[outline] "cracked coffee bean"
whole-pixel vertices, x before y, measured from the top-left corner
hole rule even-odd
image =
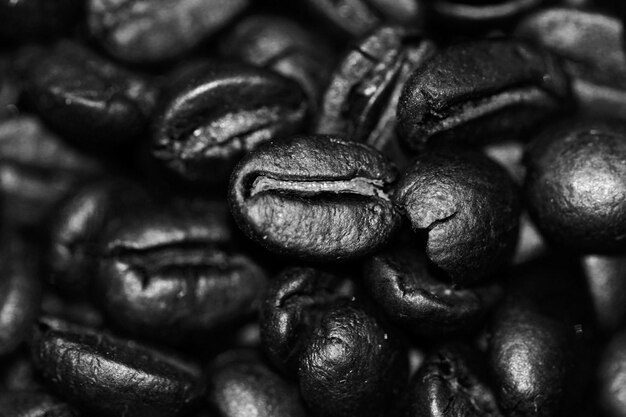
[[[86,0],[88,4],[88,23],[90,32],[110,54],[122,60],[130,62],[146,63],[174,58],[181,55],[195,47],[205,38],[211,35],[223,27],[250,4],[250,0]]]
[[[553,8],[540,11],[522,20],[516,30],[516,36],[527,39],[563,58],[565,70],[571,78],[573,92],[581,109],[587,113],[603,117],[626,118],[626,52],[622,46],[623,31],[622,23],[617,18],[594,12],[561,8]]]
[[[385,22],[400,24],[410,27],[414,27],[420,24],[423,12],[423,6],[420,0],[347,0],[338,1],[328,0],[305,0],[304,4],[312,11],[322,18],[322,20],[330,25],[335,29],[350,36],[362,36],[373,30]]]
[[[204,389],[199,370],[182,362],[174,357],[128,340],[120,339],[107,334],[86,328],[70,325],[51,318],[43,318],[36,326],[34,338],[32,342],[33,358],[44,379],[59,395],[86,412],[105,417],[117,417],[124,415],[143,417],[170,417],[181,416],[190,410],[203,394]]]
[[[236,58],[253,65],[268,68],[280,74],[297,82],[306,93],[309,100],[311,109],[316,109],[323,89],[326,85],[332,66],[333,54],[326,38],[317,33],[311,32],[292,21],[281,17],[268,15],[256,15],[243,20],[234,27],[232,31],[223,41],[220,48],[221,52],[225,57]]]
[[[456,285],[466,286],[480,282],[492,277],[509,263],[515,251],[520,213],[520,202],[518,188],[505,169],[481,153],[466,149],[440,148],[422,153],[413,161],[413,165],[406,171],[395,186],[393,197],[395,202],[409,221],[414,232],[426,238],[426,257]]]
[[[438,338],[453,335],[471,334],[482,324],[487,314],[500,298],[503,289],[494,284],[463,289],[440,279],[434,271],[430,270],[424,255],[417,255],[405,249],[395,248],[377,255],[368,260],[365,266],[364,283],[371,297],[389,318],[406,330],[425,338]]]
[[[37,226],[49,215],[55,205],[83,182],[98,175],[102,168],[97,160],[88,157],[62,142],[57,136],[46,130],[39,120],[31,116],[22,116],[0,122],[0,191],[4,197],[3,208],[5,219],[16,226]]]
[[[400,135],[412,149],[417,149],[442,143],[462,143],[476,145],[483,145],[496,140],[522,138],[531,129],[535,128],[537,124],[548,121],[569,105],[570,93],[568,81],[556,59],[550,54],[517,41],[507,40],[485,40],[458,44],[444,49],[416,70],[405,85],[398,106],[398,123]]]
[[[172,343],[205,336],[208,332],[232,326],[253,315],[266,284],[265,274],[257,264],[235,246],[226,203],[222,202],[210,202],[179,200],[167,205],[153,204],[134,204],[117,213],[109,220],[100,240],[98,281],[103,309],[116,325],[131,333]]]
[[[429,354],[416,374],[412,379],[407,395],[408,406],[403,416],[408,417],[502,417],[494,394],[489,382],[485,360],[480,352],[469,346],[461,344],[449,344],[441,347]]]
[[[626,128],[621,124],[582,121],[554,126],[535,139],[529,148],[525,160],[527,171],[524,193],[530,214],[541,232],[548,242],[556,246],[585,253],[602,253],[626,250]]]
[[[268,367],[257,353],[253,351],[240,351],[234,350],[219,356],[211,365],[209,369],[209,382],[208,399],[221,417],[247,417],[252,415],[278,417],[304,417],[308,416],[301,399],[296,385],[287,381]]]
[[[396,130],[396,108],[402,88],[410,74],[432,56],[436,49],[432,42],[405,29],[399,27],[383,26],[373,32],[353,47],[336,69],[325,92],[321,108],[315,126],[315,132],[323,134],[336,134],[358,142],[363,142],[385,153],[394,159],[406,158],[397,143]]]
[[[240,64],[213,63],[199,66],[184,72],[167,88],[154,124],[151,153],[157,161],[179,177],[187,181],[204,185],[218,185],[227,182],[233,168],[241,157],[262,143],[274,138],[287,136],[303,129],[306,122],[308,107],[304,93],[296,83],[271,71]]]
[[[129,72],[97,55],[80,45],[66,41],[59,43],[40,57],[36,66],[30,71],[27,89],[30,101],[42,117],[82,149],[108,151],[123,147],[127,149],[134,146],[147,130],[149,117],[156,99],[156,91],[144,78]]]
[[[0,398],[0,417],[80,417],[80,414],[70,405],[50,395],[42,393],[26,392],[12,392],[14,393],[2,394]]]
[[[311,268],[296,267],[285,270],[274,279],[266,292],[266,297],[263,303],[260,320],[262,345],[268,358],[279,368],[284,372],[293,376],[297,373],[298,360],[305,341],[313,329],[319,322],[324,311],[334,304],[341,300],[352,297],[353,288],[350,282],[337,276]]]
[[[362,144],[347,141],[331,136],[294,136],[287,140],[269,142],[244,158],[233,173],[229,191],[231,211],[242,230],[252,239],[272,251],[297,258],[319,260],[345,260],[362,256],[381,248],[390,240],[400,223],[400,217],[385,190],[395,178],[395,171],[390,162],[374,149]]]

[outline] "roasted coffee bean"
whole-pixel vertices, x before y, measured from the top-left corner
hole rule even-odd
[[[312,109],[316,109],[323,89],[326,85],[330,73],[333,55],[325,37],[307,30],[290,20],[276,16],[262,15],[254,15],[240,22],[224,40],[221,45],[221,52],[226,57],[236,58],[251,64],[271,69],[278,73],[299,83],[308,96]]]
[[[399,135],[414,149],[443,142],[467,143],[481,145],[495,140],[523,138],[529,129],[535,128],[538,123],[548,121],[569,104],[570,94],[568,80],[554,57],[520,42],[508,40],[484,40],[454,45],[444,49],[416,70],[405,85],[398,106]]]
[[[593,255],[586,255],[580,260],[593,305],[597,324],[604,330],[610,333],[623,328],[626,323],[626,306],[624,303],[626,296],[626,255],[609,256]]]
[[[564,68],[571,78],[573,91],[580,107],[585,112],[605,117],[612,116],[626,120],[626,53],[622,45],[623,27],[618,18],[592,12],[562,8],[553,8],[538,12],[524,19],[516,29],[516,36],[525,38],[549,50],[563,58],[565,62]]]
[[[16,42],[27,40],[31,38],[44,38],[66,32],[82,17],[84,0],[59,0],[55,1],[41,0],[0,0],[0,39],[4,38]]]
[[[427,3],[429,7],[429,16],[433,17],[437,25],[442,25],[448,31],[453,33],[466,32],[485,32],[490,29],[497,28],[503,28],[511,24],[522,15],[550,1],[551,0],[434,0]]]
[[[494,284],[466,289],[460,289],[449,283],[441,280],[429,269],[424,255],[415,255],[413,251],[393,249],[377,255],[368,260],[365,266],[364,282],[369,294],[388,317],[408,331],[426,338],[435,338],[457,334],[468,334],[475,331],[498,300],[502,292],[500,287]]]
[[[579,397],[583,383],[587,378],[586,367],[592,362],[585,349],[590,334],[589,309],[578,272],[565,263],[552,260],[543,260],[534,264],[521,267],[510,279],[511,285],[507,290],[507,295],[501,307],[494,313],[488,345],[488,361],[500,407],[506,416],[544,416],[569,415],[584,398]]]
[[[306,340],[319,322],[324,311],[341,300],[352,298],[353,288],[351,282],[334,275],[311,268],[300,268],[289,268],[276,277],[267,291],[261,312],[261,333],[262,345],[266,354],[273,363],[285,373],[295,375],[297,371],[299,357]]]
[[[313,415],[335,417],[368,416],[386,416],[394,401],[405,387],[408,377],[408,355],[397,335],[373,312],[354,299],[340,302],[327,309],[321,316],[311,335],[305,342],[299,359],[298,378],[302,395]]]
[[[233,232],[229,224],[228,208],[225,203],[181,200],[164,206],[159,204],[130,206],[109,221],[100,241],[98,283],[102,296],[101,300],[106,313],[117,325],[133,334],[174,342],[204,335],[208,332],[236,324],[254,313],[266,283],[265,274],[257,264],[235,247]]]
[[[626,384],[623,383],[626,376],[626,331],[622,331],[615,335],[603,352],[600,364],[598,370],[598,392],[600,400],[600,404],[607,417],[622,417],[626,416]]]
[[[345,0],[341,1],[325,0],[307,0],[303,3],[311,10],[322,18],[335,29],[345,34],[353,36],[363,36],[385,22],[401,24],[411,27],[419,26],[423,13],[423,6],[420,0],[403,0],[399,1],[387,0]]]
[[[320,260],[338,260],[358,257],[374,251],[385,245],[399,226],[400,218],[385,190],[395,178],[395,172],[390,162],[374,149],[362,144],[345,141],[334,136],[298,136],[282,141],[271,141],[243,159],[233,173],[229,190],[231,210],[240,227],[249,237],[272,251],[301,258]]]
[[[43,393],[36,393],[26,391],[0,395],[0,417],[80,417],[79,413],[70,405],[50,395]]]
[[[137,143],[143,133],[147,130],[148,120],[156,99],[156,90],[143,78],[127,71],[77,44],[64,41],[44,53],[30,73],[27,91],[31,102],[43,119],[50,123],[78,146],[85,149],[110,150],[123,146],[126,151]]]
[[[517,187],[506,171],[500,166],[479,152],[460,148],[441,148],[422,153],[413,161],[413,165],[405,172],[396,185],[393,196],[394,201],[410,222],[412,229],[419,235],[426,237],[426,257],[456,285],[467,285],[477,283],[491,277],[509,263],[514,253],[518,232],[520,205]]]
[[[501,417],[496,398],[488,381],[486,362],[481,353],[468,345],[458,344],[448,344],[437,349],[428,355],[417,373],[412,379],[410,386],[407,392],[407,405],[403,417]]]
[[[154,158],[178,176],[188,181],[212,185],[226,183],[237,160],[260,144],[274,138],[290,135],[304,128],[308,109],[305,95],[296,83],[268,70],[237,64],[216,64],[198,65],[178,77],[167,90],[155,123],[151,151]]]
[[[59,292],[74,297],[87,295],[93,289],[97,260],[97,251],[102,232],[109,220],[115,217],[116,212],[149,199],[147,191],[135,184],[124,181],[106,179],[87,183],[79,188],[59,205],[50,217],[48,229],[48,250],[46,255],[47,279]]]
[[[315,132],[325,134],[334,134],[373,146],[396,160],[402,160],[403,152],[398,146],[396,134],[396,108],[402,88],[411,73],[434,54],[435,48],[433,43],[405,29],[398,27],[383,26],[374,31],[352,48],[338,66],[325,93],[320,112],[316,122]]]
[[[306,417],[307,415],[296,385],[287,381],[270,369],[254,351],[247,351],[232,351],[219,356],[212,364],[209,369],[209,383],[208,398],[220,417],[243,417],[256,416],[279,417]]]
[[[0,357],[16,350],[20,344],[28,338],[34,321],[38,314],[41,294],[39,278],[37,274],[37,254],[33,246],[28,244],[17,234],[7,233],[0,242],[0,263],[3,273],[0,279]]]
[[[140,345],[132,341],[118,338],[86,328],[68,325],[57,320],[44,318],[37,324],[32,345],[34,362],[46,381],[59,395],[86,412],[105,417],[133,416],[168,417],[183,415],[200,399],[204,391],[199,371],[194,367],[164,353]]]
[[[88,0],[88,21],[90,32],[108,52],[120,59],[131,62],[152,62],[176,57],[190,50],[206,37],[219,30],[250,4],[248,0],[116,0]]]
[[[557,246],[587,253],[600,253],[626,249],[626,131],[624,125],[595,122],[579,122],[559,125],[548,130],[534,140],[529,149],[526,157],[527,173],[525,185],[525,196],[530,214],[547,241]]]
[[[98,174],[102,169],[100,163],[84,155],[69,147],[56,136],[44,128],[38,119],[28,116],[21,117],[0,121],[0,192],[3,196],[5,219],[15,225],[31,226],[40,224],[58,202],[82,182]]]

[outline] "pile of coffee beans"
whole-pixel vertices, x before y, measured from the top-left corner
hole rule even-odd
[[[615,0],[0,0],[0,417],[626,417],[626,2]]]

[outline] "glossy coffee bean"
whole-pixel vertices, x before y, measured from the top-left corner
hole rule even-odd
[[[584,112],[605,117],[611,116],[626,119],[626,52],[622,46],[623,28],[618,18],[594,12],[561,8],[551,8],[536,13],[523,20],[515,31],[516,36],[527,39],[563,58],[565,62],[564,68],[571,78],[573,91],[580,107]]]
[[[495,284],[465,289],[456,288],[453,284],[440,280],[429,268],[424,255],[416,254],[412,251],[392,249],[384,252],[369,259],[365,265],[364,282],[369,294],[381,309],[395,322],[408,331],[426,338],[434,338],[459,334],[467,334],[475,331],[501,296],[502,290]]]
[[[305,94],[296,83],[268,70],[239,64],[216,63],[197,66],[181,75],[167,88],[154,124],[151,153],[157,161],[179,177],[190,182],[213,185],[226,183],[233,167],[242,156],[262,143],[274,138],[290,135],[304,128],[308,110]]]
[[[548,130],[534,140],[529,149],[526,157],[527,173],[525,185],[525,196],[530,214],[547,241],[556,246],[589,253],[598,253],[626,249],[626,129],[620,124],[582,122],[559,125]]]
[[[271,250],[285,255],[318,260],[337,260],[359,257],[376,250],[387,243],[399,225],[400,218],[385,190],[395,178],[395,171],[390,162],[373,148],[331,136],[296,136],[286,140],[271,141],[243,159],[233,173],[229,190],[231,211],[241,228],[250,238]]]
[[[491,277],[509,263],[514,253],[517,238],[520,212],[520,201],[516,185],[503,168],[479,152],[460,148],[440,148],[420,154],[396,184],[394,191],[394,201],[407,218],[416,234],[426,237],[426,255],[429,261],[445,273],[455,285],[470,285]]]
[[[586,351],[585,346],[591,334],[589,309],[578,272],[566,263],[558,263],[551,260],[523,266],[512,276],[505,300],[493,316],[488,345],[488,361],[500,407],[505,415],[516,416],[543,416],[570,415],[585,398],[579,395],[583,390],[582,383],[588,379],[587,368],[592,362]]]
[[[498,27],[505,28],[521,16],[538,7],[549,2],[549,0],[433,0],[429,5],[429,12],[439,25],[443,25],[448,32],[483,32]]]
[[[0,5],[0,39],[4,38],[16,42],[22,41],[32,38],[44,38],[66,32],[82,17],[84,0],[60,0],[51,2],[46,0],[1,0]]]
[[[626,296],[626,255],[607,256],[597,255],[588,255],[581,258],[580,262],[590,294],[593,305],[597,323],[604,331],[611,333],[623,328],[626,323],[626,307],[624,303]]]
[[[87,0],[88,8],[88,24],[91,33],[108,52],[120,59],[130,62],[152,62],[177,57],[193,48],[206,37],[219,30],[250,4],[249,0],[129,0]]]
[[[47,280],[57,290],[63,294],[73,297],[88,295],[93,289],[95,280],[98,248],[102,232],[109,220],[114,217],[116,212],[149,199],[148,192],[137,185],[125,181],[106,179],[89,182],[82,186],[59,204],[50,217],[48,228],[48,248],[46,256]]]
[[[5,393],[0,395],[0,417],[79,417],[80,415],[71,405],[47,394],[24,391],[24,392]]]
[[[52,210],[54,206],[82,182],[98,174],[101,169],[100,163],[71,148],[44,127],[38,119],[30,116],[21,116],[0,122],[0,191],[4,197],[4,217],[14,225],[31,226],[39,224]]]
[[[370,145],[393,157],[403,152],[398,147],[396,133],[396,108],[402,88],[410,74],[418,67],[424,64],[435,52],[435,47],[432,42],[401,27],[384,26],[377,29],[353,46],[336,69],[325,92],[321,108],[315,126],[315,132],[323,134],[334,134]]]
[[[120,212],[108,222],[100,240],[98,282],[105,311],[116,324],[130,332],[171,342],[204,334],[210,331],[236,324],[254,313],[266,284],[265,274],[258,265],[235,246],[226,203],[181,200],[164,205],[137,205]]]
[[[426,357],[423,364],[412,380],[407,393],[407,405],[403,417],[498,417],[503,415],[500,411],[493,391],[489,382],[485,361],[482,353],[467,345],[459,344],[449,344],[436,349]]]
[[[399,1],[385,0],[350,0],[338,2],[330,0],[306,0],[305,4],[324,21],[340,32],[353,36],[363,36],[385,22],[405,25],[409,27],[418,25],[422,19],[423,7],[420,0],[403,0]]]
[[[127,149],[137,143],[147,129],[149,116],[156,100],[156,90],[143,78],[125,70],[75,43],[62,42],[45,52],[31,71],[27,88],[30,101],[40,115],[66,137],[83,149],[110,150],[123,146]]]
[[[281,17],[268,15],[254,15],[238,23],[226,37],[221,44],[220,50],[225,57],[236,58],[251,64],[271,69],[280,74],[297,82],[306,93],[313,109],[317,107],[323,89],[326,85],[331,69],[332,61],[334,57],[326,38],[317,33],[312,32],[290,20]]]
[[[615,335],[602,353],[600,364],[598,368],[598,393],[601,407],[607,417],[622,417],[626,416],[626,386],[624,383],[626,368],[626,334],[623,330]]]
[[[266,354],[275,365],[284,372],[295,376],[298,365],[298,360],[305,342],[325,311],[331,306],[344,299],[348,299],[352,297],[353,288],[350,282],[337,276],[313,268],[295,267],[284,271],[277,276],[267,290],[260,317],[262,345]]]
[[[140,345],[129,340],[119,339],[107,334],[76,326],[72,326],[47,318],[38,322],[32,344],[33,358],[44,379],[59,395],[86,412],[106,417],[117,417],[121,415],[164,417],[182,416],[199,400],[204,390],[198,370],[164,353]]]
[[[302,395],[313,415],[334,417],[365,416],[386,416],[406,384],[408,377],[408,355],[397,335],[371,310],[352,299],[339,302],[326,310],[317,323],[312,333],[305,343],[299,358],[298,377]]]
[[[279,417],[306,417],[307,414],[299,394],[297,385],[284,379],[268,367],[257,353],[253,351],[240,351],[234,350],[219,356],[212,364],[209,369],[209,389],[207,394],[209,401],[217,411],[218,417],[241,417],[256,416]]]
[[[528,130],[535,128],[537,124],[551,119],[569,103],[570,95],[568,80],[554,57],[540,50],[519,42],[507,40],[483,40],[454,45],[443,50],[415,71],[404,87],[398,107],[399,134],[413,149],[444,142],[454,142],[480,145],[496,140],[522,138]]]
[[[38,271],[37,253],[34,247],[25,242],[22,237],[15,234],[7,234],[2,237],[0,252],[0,263],[3,272],[0,281],[0,356],[4,356],[16,350],[22,342],[29,337],[32,325],[39,312],[41,285],[39,280]]]

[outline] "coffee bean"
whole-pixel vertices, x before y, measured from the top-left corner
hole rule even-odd
[[[266,354],[272,362],[284,372],[295,376],[297,372],[298,360],[305,342],[321,319],[323,312],[338,301],[352,298],[353,289],[351,282],[329,273],[311,268],[298,267],[285,270],[274,279],[267,291],[261,311],[261,334],[262,344]]]
[[[237,58],[245,62],[258,66],[269,68],[280,74],[297,82],[306,93],[311,104],[311,109],[316,109],[323,89],[326,85],[331,69],[333,54],[326,38],[310,31],[290,20],[278,16],[264,15],[254,15],[238,23],[222,42],[220,49],[225,57]]]
[[[395,400],[406,385],[408,377],[408,364],[407,355],[401,341],[377,315],[357,301],[345,300],[334,305],[325,311],[305,344],[299,359],[298,375],[302,396],[314,415],[339,417],[358,416],[385,416]]]
[[[76,326],[71,326],[53,319],[42,319],[36,327],[32,344],[33,358],[44,379],[59,395],[86,412],[106,417],[117,417],[121,415],[165,417],[184,415],[200,398],[204,390],[199,371],[168,355],[127,340],[117,338],[107,334]]]
[[[365,264],[364,283],[370,295],[378,305],[392,320],[400,325],[407,331],[412,332],[425,338],[431,338],[475,332],[477,327],[482,323],[490,309],[495,305],[503,291],[495,284],[465,289],[457,288],[453,285],[439,279],[429,268],[423,255],[415,255],[412,251],[393,249],[374,256]]]
[[[128,153],[133,148],[147,129],[148,119],[156,99],[156,90],[142,77],[127,71],[77,44],[66,42],[61,42],[45,53],[31,71],[27,88],[30,100],[39,114],[78,146],[86,150],[109,151],[119,148]]]
[[[222,202],[182,201],[166,205],[140,205],[130,206],[109,220],[100,240],[98,282],[101,291],[104,310],[117,325],[131,333],[166,341],[170,343],[205,336],[208,332],[231,327],[255,312],[266,282],[265,274],[255,262],[235,247],[233,232],[230,227],[227,206]]]
[[[626,249],[626,144],[624,127],[620,124],[583,122],[564,123],[549,129],[533,141],[526,156],[527,174],[524,193],[530,214],[547,241],[556,246],[587,253],[600,253]]]
[[[626,119],[626,54],[622,45],[623,28],[619,19],[599,13],[562,8],[552,8],[537,12],[523,20],[515,31],[516,36],[528,39],[563,58],[565,62],[564,68],[572,80],[572,88],[579,105],[584,112],[602,117],[612,117]]]
[[[386,187],[396,178],[393,166],[380,154],[370,147],[330,136],[298,136],[282,141],[272,141],[244,158],[233,173],[229,190],[231,210],[240,227],[252,239],[269,249],[285,255],[318,260],[337,260],[359,257],[376,250],[387,243],[398,226],[400,218],[386,192]]]
[[[450,417],[454,416],[479,417],[502,417],[497,401],[488,380],[486,365],[482,353],[467,345],[459,344],[447,344],[435,350],[426,357],[424,363],[412,380],[407,393],[408,404],[404,416],[409,417]]]
[[[239,158],[262,143],[274,138],[292,134],[302,129],[306,120],[308,108],[305,96],[296,83],[270,71],[238,64],[220,64],[216,63],[198,66],[186,72],[173,82],[164,94],[159,113],[154,123],[154,132],[151,151],[154,158],[178,176],[188,181],[212,185],[225,183]]]
[[[0,122],[0,190],[5,200],[4,217],[14,225],[29,226],[39,225],[52,210],[54,206],[82,182],[97,175],[102,169],[100,163],[69,147],[44,127],[38,119],[30,116],[22,116]]]
[[[0,265],[2,265],[3,274],[0,280],[0,356],[4,356],[16,350],[22,342],[29,337],[32,325],[39,311],[39,307],[41,287],[37,273],[37,253],[33,245],[29,245],[20,235],[5,232],[0,243]]]
[[[395,160],[401,160],[404,153],[397,143],[396,130],[396,108],[402,88],[410,74],[418,67],[424,64],[435,52],[435,47],[432,42],[414,33],[399,27],[383,26],[374,31],[353,47],[338,66],[325,93],[321,109],[317,119],[315,129],[317,133],[338,135],[370,145],[385,153]]]
[[[90,32],[108,52],[120,59],[131,62],[152,62],[176,57],[190,50],[206,37],[219,30],[250,4],[249,0],[114,0],[88,0],[88,21]]]
[[[426,238],[426,256],[433,264],[444,272],[455,285],[470,285],[492,277],[509,263],[514,253],[518,232],[520,205],[517,187],[504,169],[481,153],[465,149],[440,148],[420,154],[395,186],[393,199],[408,219],[414,232]]]
[[[403,24],[407,26],[414,26],[420,23],[423,11],[423,7],[420,0],[403,0],[399,1],[385,0],[344,0],[339,2],[330,0],[306,0],[305,5],[322,18],[322,20],[330,25],[336,30],[352,36],[363,36],[385,22]]]
[[[208,395],[209,401],[222,417],[247,417],[253,415],[279,417],[306,417],[307,415],[296,385],[287,381],[270,369],[254,351],[232,351],[219,356],[211,365],[209,371],[209,387]]]
[[[485,40],[458,44],[444,49],[416,70],[405,85],[398,106],[399,133],[409,146],[415,149],[444,142],[454,142],[480,145],[503,138],[512,139],[522,137],[539,123],[547,121],[569,104],[570,94],[568,80],[554,57],[542,51],[519,42],[507,40]]]
[[[18,392],[7,394],[3,394],[0,398],[0,417],[80,417],[79,413],[70,405],[50,395],[42,393],[26,392]]]

